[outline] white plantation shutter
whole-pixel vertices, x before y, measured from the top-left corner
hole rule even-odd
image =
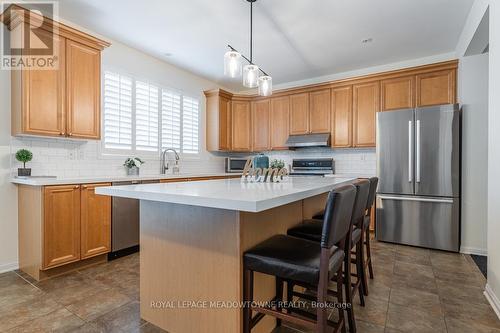
[[[161,148],[172,148],[180,152],[181,146],[181,95],[171,91],[162,89],[162,106],[161,110],[162,128],[162,133]]]
[[[158,87],[140,81],[136,81],[135,102],[135,106],[136,132],[135,136],[136,140],[136,150],[154,151],[158,151],[158,140],[159,124],[158,120],[159,116],[158,97]]]
[[[106,149],[121,149],[128,150],[132,149],[132,78],[109,72],[105,72],[104,77],[104,144]]]
[[[195,154],[199,153],[199,104],[198,100],[189,97],[183,96],[182,109],[182,152],[189,154]]]

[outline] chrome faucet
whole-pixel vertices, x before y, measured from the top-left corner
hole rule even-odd
[[[179,168],[178,163],[180,158],[178,154],[175,149],[170,148],[164,149],[161,154],[161,161],[160,170],[161,174],[166,174],[167,170],[171,169],[170,168],[169,162],[170,161],[166,160],[167,152],[172,151],[175,155],[175,163],[173,167],[172,168],[172,173],[175,174],[179,173]]]

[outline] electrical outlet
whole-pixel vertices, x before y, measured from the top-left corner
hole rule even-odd
[[[68,159],[71,160],[75,160],[76,156],[75,150],[71,149],[69,150],[68,151]]]

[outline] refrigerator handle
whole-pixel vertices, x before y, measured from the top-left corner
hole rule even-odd
[[[435,198],[413,197],[401,196],[383,195],[377,195],[377,197],[381,200],[388,200],[405,201],[420,202],[441,203],[452,204],[454,203],[454,199],[450,198]]]
[[[421,176],[421,160],[420,162],[421,154],[421,143],[420,136],[421,132],[420,127],[420,120],[416,120],[416,170],[416,182],[420,184]]]
[[[413,147],[413,140],[412,129],[413,127],[411,119],[408,123],[408,180],[410,184],[413,180],[413,157],[412,153]]]

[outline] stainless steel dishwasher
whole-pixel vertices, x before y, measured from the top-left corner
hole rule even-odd
[[[140,214],[139,207],[139,200],[126,198],[112,197],[112,227],[111,225],[112,240],[111,244],[112,250],[107,257],[111,260],[139,251],[139,218]],[[117,186],[158,183],[158,180],[145,180],[141,181],[130,181],[116,182],[112,183],[112,186]]]

